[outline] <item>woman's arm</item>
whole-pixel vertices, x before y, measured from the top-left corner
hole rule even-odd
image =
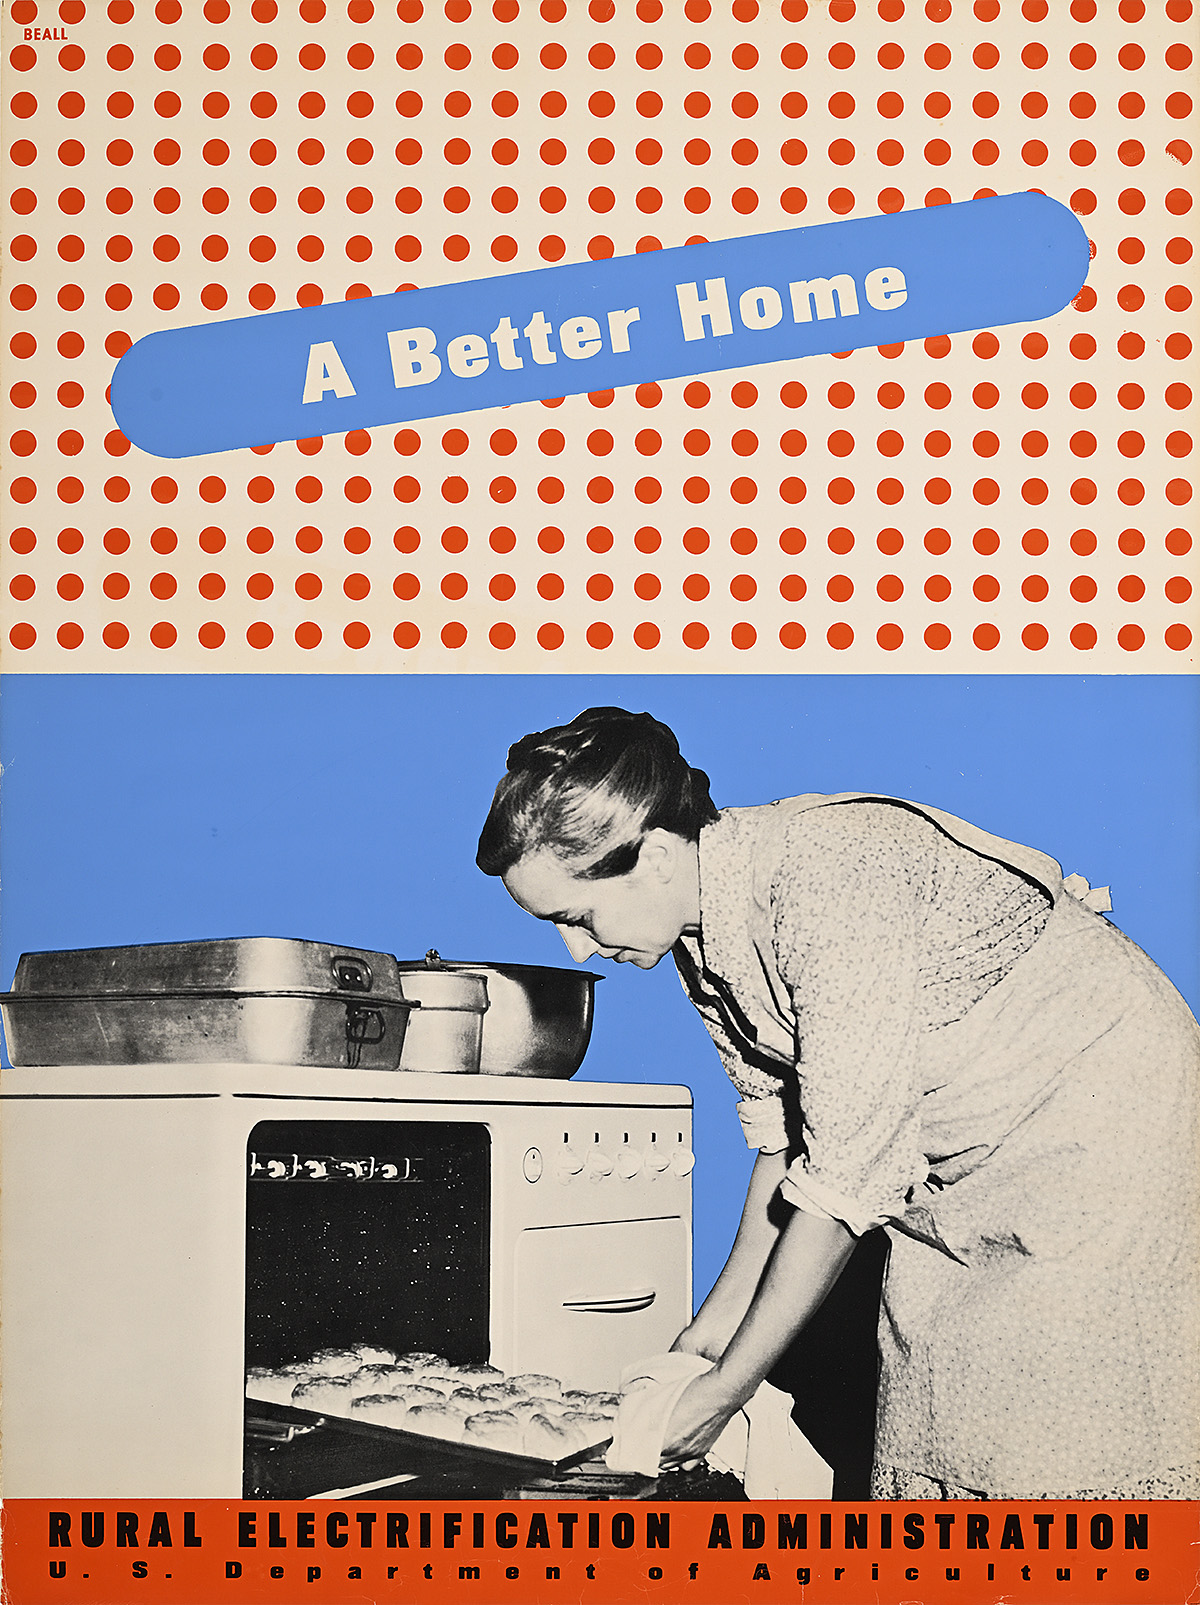
[[[748,1309],[763,1274],[763,1270],[779,1238],[780,1227],[771,1217],[771,1205],[786,1169],[786,1153],[758,1153],[735,1240],[725,1266],[693,1322],[677,1337],[672,1349],[698,1354],[716,1362],[724,1353]]]
[[[829,1292],[849,1257],[857,1239],[841,1221],[795,1210],[779,1235],[767,1272],[731,1342],[712,1370],[690,1383],[673,1412],[664,1444],[664,1458],[670,1463],[699,1458],[709,1449],[732,1414],[744,1405]]]

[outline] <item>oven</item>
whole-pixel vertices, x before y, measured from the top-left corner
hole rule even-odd
[[[667,1347],[690,1318],[691,1092],[681,1087],[299,1067],[175,1064],[5,1069],[0,1087],[5,1205],[0,1223],[5,1491],[11,1497],[236,1497],[254,1490],[245,1465],[243,1398],[246,1368],[283,1366],[323,1350],[358,1344],[437,1352],[456,1364],[489,1363],[508,1373],[550,1373],[572,1388],[614,1389],[627,1362]]]

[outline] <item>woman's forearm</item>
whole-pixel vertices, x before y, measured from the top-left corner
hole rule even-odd
[[[722,1389],[739,1404],[746,1401],[820,1305],[843,1269],[857,1240],[842,1221],[795,1211],[778,1236],[768,1269],[742,1321],[716,1368]]]
[[[723,1354],[708,1353],[716,1365],[687,1386],[671,1414],[663,1452],[668,1463],[685,1463],[707,1452],[734,1411],[746,1403],[789,1344],[823,1301],[851,1254],[855,1239],[844,1223],[795,1210],[777,1237],[769,1265]]]
[[[736,1236],[727,1261],[702,1309],[712,1312],[737,1307],[739,1321],[752,1299],[766,1264],[779,1238],[780,1229],[770,1217],[770,1206],[786,1170],[786,1155],[781,1152],[776,1154],[759,1154],[755,1162]]]

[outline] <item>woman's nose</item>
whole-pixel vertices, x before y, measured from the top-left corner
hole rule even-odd
[[[556,924],[556,928],[563,940],[573,961],[579,963],[600,952],[599,945],[578,927],[562,924]]]

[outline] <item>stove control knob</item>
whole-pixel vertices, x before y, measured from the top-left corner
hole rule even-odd
[[[593,1146],[589,1151],[587,1158],[587,1167],[590,1178],[594,1181],[598,1181],[611,1174],[614,1167],[613,1158],[597,1146]]]
[[[680,1177],[686,1177],[692,1172],[695,1162],[695,1157],[692,1151],[687,1147],[680,1145],[673,1150],[670,1162],[670,1167],[674,1174]]]
[[[628,1144],[624,1144],[618,1151],[617,1160],[617,1171],[620,1177],[627,1180],[636,1176],[642,1168],[642,1157],[639,1152]]]
[[[560,1149],[556,1166],[557,1179],[564,1184],[568,1183],[583,1170],[584,1162],[576,1149],[568,1145]]]
[[[535,1183],[540,1179],[543,1173],[543,1158],[539,1148],[531,1147],[524,1154],[522,1164],[523,1174],[528,1182]]]
[[[653,1142],[647,1149],[644,1156],[645,1167],[652,1177],[656,1177],[669,1168],[671,1160],[668,1154]]]

